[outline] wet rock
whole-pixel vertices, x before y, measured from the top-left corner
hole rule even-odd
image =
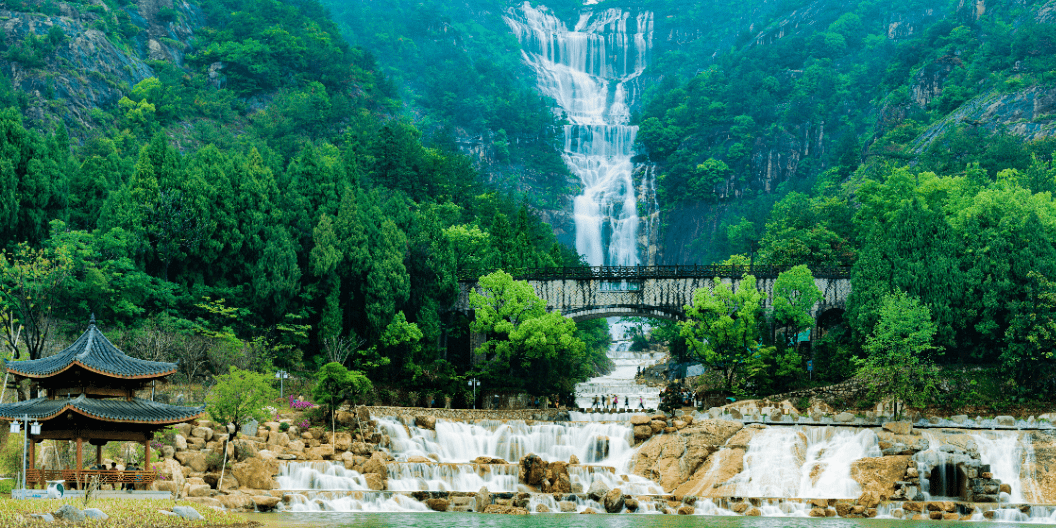
[[[436,420],[436,416],[424,416],[420,415],[414,417],[414,423],[419,427],[430,430],[435,430]]]
[[[636,511],[639,507],[639,502],[637,499],[630,497],[624,499],[624,506],[628,512],[632,512]]]
[[[743,502],[739,502],[734,504],[730,507],[731,511],[738,513],[745,513],[751,506],[747,503]]]
[[[912,433],[913,429],[911,422],[900,421],[898,422],[885,422],[882,426],[883,429],[897,435],[908,435]]]
[[[1011,416],[1004,415],[1002,416],[997,416],[994,420],[997,425],[1002,426],[1011,427],[1015,426],[1015,418]]]
[[[527,493],[518,493],[512,500],[512,506],[520,508],[527,508],[530,502],[530,495]]]
[[[492,514],[517,515],[530,515],[529,511],[523,508],[518,508],[510,506],[495,504],[493,504],[486,507],[483,513]]]
[[[813,507],[808,514],[811,517],[818,517],[818,518],[826,516],[826,512],[825,508]]]
[[[591,499],[599,502],[608,494],[610,490],[606,485],[599,481],[595,479],[592,483],[587,493]]]
[[[449,506],[449,502],[447,499],[437,498],[433,498],[425,501],[427,506],[434,511],[443,512],[448,511]]]
[[[265,512],[272,511],[276,509],[280,501],[278,497],[258,495],[250,497],[259,512]]]
[[[595,514],[597,513],[593,508],[589,508],[589,507],[579,513],[582,514]]]
[[[369,489],[376,491],[381,491],[385,490],[387,486],[385,477],[378,473],[368,473],[363,475]]]
[[[743,514],[746,516],[761,516],[762,514],[760,509],[756,507],[753,507],[749,509]]]
[[[559,501],[558,505],[562,513],[566,513],[575,512],[577,508],[574,502],[568,501]]]
[[[848,423],[855,421],[855,416],[851,413],[847,412],[843,412],[836,415],[834,418],[835,422]]]
[[[867,489],[859,496],[856,502],[866,508],[875,508],[881,501],[880,495],[875,490]]]
[[[473,463],[480,465],[487,465],[498,464],[505,465],[509,463],[505,460],[500,458],[496,458],[484,456],[480,456],[474,459],[473,458]]]
[[[843,517],[847,517],[851,512],[852,508],[852,504],[847,502],[841,501],[836,503],[834,507],[838,516]]]
[[[634,433],[634,437],[635,441],[642,441],[650,438],[653,434],[652,428],[646,425],[637,425],[633,427]]]
[[[535,511],[539,513],[550,513],[551,510],[544,504],[538,504],[536,507]]]
[[[695,515],[695,507],[687,505],[681,505],[677,510],[677,515]]]
[[[546,462],[540,457],[534,454],[528,454],[521,458],[520,463],[520,471],[519,475],[520,481],[530,486],[540,486],[545,477],[548,466]]]
[[[434,461],[424,456],[413,456],[406,459],[406,463],[430,463]]]
[[[968,419],[967,415],[956,415],[949,418],[950,421],[956,424],[964,424],[967,420]]]
[[[607,513],[619,513],[624,508],[624,499],[622,491],[618,488],[615,488],[606,493],[602,501]]]
[[[491,505],[492,501],[492,495],[485,486],[480,489],[475,495],[475,511],[479,512],[483,512],[488,505]]]

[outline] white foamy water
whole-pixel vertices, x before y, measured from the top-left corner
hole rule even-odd
[[[491,492],[507,492],[528,491],[525,487],[519,484],[519,466],[513,465],[436,464],[416,463],[392,463],[387,465],[388,474],[387,489],[391,491],[475,491],[485,486]]]
[[[861,492],[860,485],[850,477],[851,465],[860,458],[881,456],[876,434],[868,430],[855,431],[826,427],[770,427],[759,432],[752,438],[745,453],[743,470],[730,481],[736,485],[736,495],[746,497],[857,498]]]
[[[510,10],[504,20],[522,44],[522,59],[535,71],[540,91],[554,99],[570,123],[564,127],[564,161],[583,184],[584,192],[573,200],[577,250],[592,266],[615,265],[630,266],[639,264],[637,237],[639,226],[631,157],[638,127],[628,126],[631,103],[639,90],[637,81],[648,64],[653,38],[653,16],[651,12],[632,13],[615,8],[595,12],[585,11],[571,28],[552,14],[545,6],[534,7],[526,1],[521,7]]]
[[[355,471],[345,469],[343,465],[338,463],[318,461],[310,462],[289,462],[282,465],[279,473],[275,478],[281,489],[290,490],[369,490],[364,476]]]

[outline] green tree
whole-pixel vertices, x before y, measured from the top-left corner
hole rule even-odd
[[[3,324],[4,339],[10,347],[17,341],[23,346],[30,360],[39,359],[50,337],[55,321],[55,304],[62,294],[64,284],[71,272],[72,260],[65,247],[50,249],[34,249],[22,242],[12,252],[0,254],[0,320]],[[12,350],[16,359],[22,359],[17,350]],[[21,339],[15,339],[21,333]]]
[[[686,339],[690,352],[708,368],[721,373],[726,391],[731,392],[740,389],[763,368],[765,355],[760,342],[760,320],[763,315],[762,306],[766,294],[756,289],[756,278],[747,274],[741,281],[736,291],[718,278],[713,279],[713,289],[702,288],[695,290],[692,304],[686,306],[686,320],[679,322],[681,336]]]
[[[350,371],[338,362],[332,362],[323,366],[316,374],[316,383],[312,393],[314,401],[325,409],[328,418],[332,418],[338,409],[344,402],[354,398],[358,395],[371,391],[373,386],[369,379],[360,371]]]
[[[884,297],[879,314],[879,319],[872,333],[867,338],[863,349],[868,355],[865,360],[860,360],[857,378],[866,383],[870,395],[876,398],[887,396],[893,397],[896,404],[901,401],[904,405],[921,406],[935,393],[939,380],[937,369],[926,355],[935,349],[936,323],[932,320],[930,308],[901,290]]]
[[[240,426],[250,420],[264,421],[273,417],[264,409],[278,397],[268,374],[239,369],[232,365],[228,374],[214,376],[216,383],[206,400],[209,415],[218,423]]]
[[[773,286],[773,320],[775,325],[784,328],[785,340],[792,339],[800,332],[811,327],[814,322],[811,311],[816,304],[823,299],[823,294],[814,282],[814,278],[809,268],[805,265],[799,265],[779,274]]]

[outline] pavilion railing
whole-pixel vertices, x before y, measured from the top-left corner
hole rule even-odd
[[[28,469],[26,473],[27,486],[34,487],[38,485],[45,488],[48,481],[64,481],[64,485],[68,488],[79,487],[92,481],[93,477],[98,476],[100,484],[149,485],[157,479],[157,472],[153,471],[133,470],[74,470],[70,469],[54,470]]]
[[[512,268],[504,270],[519,280],[630,280],[698,278],[709,279],[717,277],[722,278],[740,278],[749,273],[757,278],[773,278],[792,267],[767,265],[741,266],[717,265],[675,265],[673,266],[611,266],[577,267]],[[850,277],[850,266],[833,266],[810,268],[814,278],[837,279],[845,279]],[[499,269],[465,269],[458,272],[458,280],[464,282],[474,282],[481,276],[491,273]]]

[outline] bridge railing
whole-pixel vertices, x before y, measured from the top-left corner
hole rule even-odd
[[[512,268],[504,270],[519,280],[642,280],[646,279],[721,278],[739,278],[749,274],[759,278],[776,278],[778,274],[791,268],[792,266],[757,265],[751,266],[710,265],[675,265],[671,266],[619,266]],[[850,277],[850,266],[811,268],[814,278],[843,279]],[[479,277],[499,270],[497,267],[490,269],[471,269],[461,270],[457,273],[459,282],[476,282]]]

